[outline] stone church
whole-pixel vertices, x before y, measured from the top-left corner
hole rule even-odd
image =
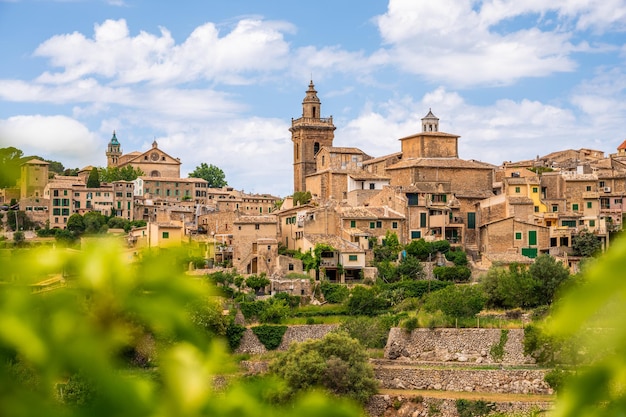
[[[152,143],[152,148],[144,152],[136,151],[125,154],[122,153],[121,146],[114,131],[111,139],[108,144],[106,152],[107,160],[107,168],[115,167],[122,168],[129,165],[142,170],[145,176],[154,177],[180,178],[180,170],[181,162],[179,158],[175,158],[169,155],[158,147],[156,140]]]

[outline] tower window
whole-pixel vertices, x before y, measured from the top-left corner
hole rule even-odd
[[[320,148],[320,146],[319,142],[315,142],[314,145],[314,154],[317,154]]]

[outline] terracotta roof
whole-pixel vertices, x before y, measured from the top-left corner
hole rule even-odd
[[[487,169],[493,169],[497,166],[479,161],[469,160],[465,160],[457,158],[416,158],[414,159],[404,159],[391,166],[387,167],[388,170],[415,167],[428,167],[451,168]]]
[[[27,165],[25,164],[34,165],[49,165],[49,163],[41,160],[39,159],[34,158],[30,160],[23,163],[22,165]]]
[[[353,243],[339,237],[335,235],[317,234],[304,234],[304,238],[314,245],[319,243],[323,243],[327,244],[340,251],[345,252],[357,252],[362,253],[365,251],[357,245]]]
[[[619,150],[626,149],[626,140],[623,141],[621,145],[619,145],[617,149]]]

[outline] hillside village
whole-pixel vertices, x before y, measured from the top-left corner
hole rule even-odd
[[[373,384],[365,407],[370,415],[477,416],[496,411],[513,415],[530,415],[553,407],[555,387],[549,381],[555,364],[534,354],[559,347],[526,349],[527,338],[532,341],[534,320],[541,320],[556,295],[556,287],[571,276],[559,263],[560,277],[549,277],[555,284],[519,292],[513,306],[490,298],[490,305],[504,308],[499,312],[441,313],[443,304],[464,304],[431,296],[451,288],[470,303],[479,286],[455,284],[435,275],[435,267],[457,262],[435,250],[423,267],[427,280],[404,279],[386,284],[383,296],[363,285],[332,285],[381,282],[375,251],[394,235],[405,252],[416,241],[445,243],[452,251],[467,255],[474,275],[498,265],[548,265],[556,258],[573,273],[578,271],[580,258],[574,253],[574,240],[580,233],[591,233],[606,250],[623,224],[622,202],[626,188],[626,141],[608,158],[602,151],[587,149],[559,151],[533,160],[506,162],[499,166],[458,157],[460,135],[441,132],[439,120],[429,108],[416,134],[401,138],[399,152],[374,158],[356,147],[333,147],[335,126],[332,117],[322,118],[321,102],[311,80],[302,103],[302,116],[292,120],[294,195],[284,198],[267,194],[248,194],[230,187],[212,188],[202,178],[180,178],[181,161],[160,148],[156,140],[148,150],[124,153],[115,131],[105,149],[108,168],[132,167],[145,173],[131,181],[116,181],[88,187],[92,166],[83,167],[77,176],[48,176],[48,162],[34,158],[22,164],[19,185],[0,192],[0,205],[16,199],[19,207],[33,222],[51,229],[66,229],[72,215],[93,212],[146,223],[125,233],[115,230],[129,252],[137,255],[145,248],[169,248],[191,243],[201,251],[203,263],[184,272],[195,283],[211,282],[224,293],[216,315],[206,321],[216,320],[234,354],[257,356],[239,364],[247,375],[267,373],[272,350],[291,352],[295,342],[332,339],[334,330],[359,322],[371,340],[368,348],[380,350],[380,357],[362,357],[373,366]],[[155,368],[155,343],[151,331],[139,331],[135,346],[124,346],[134,367]],[[158,251],[145,251],[146,264],[161,264],[151,272],[168,284],[160,290],[186,291],[169,286],[176,271],[169,269]],[[117,291],[149,303],[152,292],[132,289],[137,282],[127,276],[136,272],[124,266],[115,271],[127,278]],[[37,295],[49,292],[63,278],[32,283],[28,289]],[[299,254],[321,250],[319,268],[310,269]],[[161,305],[148,315],[159,313],[154,320],[166,323],[175,303],[161,311]],[[306,325],[281,326],[289,308],[293,320],[306,319]],[[276,308],[278,319],[261,317],[260,310]],[[510,277],[523,282],[525,269],[511,269]],[[339,322],[325,322],[323,312],[342,317]],[[81,288],[81,276],[72,277],[72,289]],[[547,294],[543,299],[530,299],[534,290]],[[463,415],[462,407],[485,407]],[[466,400],[467,393],[481,395],[479,401]],[[421,308],[427,311],[428,323],[418,316]],[[98,260],[107,256],[106,249],[97,249]],[[372,301],[386,297],[390,299],[377,307]],[[480,294],[478,312],[488,301]],[[434,299],[440,312],[426,308]],[[214,323],[203,323],[203,330],[210,332]],[[237,273],[242,283],[234,284]]]
[[[611,233],[621,229],[626,176],[626,140],[613,155],[592,149],[562,150],[531,160],[504,163],[500,166],[461,158],[458,152],[459,135],[440,131],[440,120],[429,110],[415,134],[399,139],[400,149],[391,155],[369,156],[358,147],[333,147],[335,126],[332,117],[322,117],[321,103],[312,80],[302,100],[302,116],[291,121],[294,193],[310,193],[310,202],[294,204],[293,197],[282,198],[266,194],[248,194],[229,187],[213,189],[202,178],[180,178],[181,161],[160,148],[155,140],[149,150],[125,153],[115,131],[106,147],[107,166],[139,168],[145,174],[132,181],[117,181],[92,188],[87,187],[87,179],[93,167],[84,167],[77,176],[48,176],[47,162],[33,158],[22,165],[18,186],[0,191],[0,204],[5,204],[15,197],[23,211],[37,224],[63,229],[72,214],[93,211],[130,220],[146,220],[147,226],[133,229],[126,238],[131,247],[162,247],[181,244],[182,240],[194,240],[202,245],[208,265],[232,266],[241,274],[264,273],[271,277],[280,278],[291,272],[303,272],[302,264],[296,259],[278,254],[285,249],[306,252],[323,242],[334,249],[324,260],[325,276],[333,282],[357,282],[376,274],[370,266],[373,244],[382,242],[388,231],[395,233],[402,245],[416,239],[445,240],[467,252],[476,267],[486,269],[492,264],[529,263],[541,253],[548,253],[565,263],[574,273],[579,259],[572,252],[573,237],[584,230],[595,234],[605,248],[609,246]]]

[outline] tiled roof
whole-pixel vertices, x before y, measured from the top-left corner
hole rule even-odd
[[[366,161],[363,161],[363,166],[384,161],[385,160],[394,158],[399,157],[401,157],[402,153],[403,152],[397,152],[395,153],[383,156],[370,159]]]
[[[306,239],[313,245],[320,243],[324,243],[329,245],[338,250],[344,252],[365,252],[359,246],[351,242],[345,240],[335,235],[319,234],[305,234],[304,237]]]
[[[626,149],[626,140],[620,145],[619,145],[617,149],[619,150],[624,149]]]
[[[363,151],[357,148],[353,147],[324,147],[325,150],[326,148],[329,152],[334,153],[360,154],[365,155],[367,155]]]
[[[457,158],[417,158],[413,159],[404,159],[393,165],[386,168],[390,170],[414,167],[428,167],[451,168],[487,169],[493,169],[497,167],[494,165],[478,161],[470,160],[465,160]]]

